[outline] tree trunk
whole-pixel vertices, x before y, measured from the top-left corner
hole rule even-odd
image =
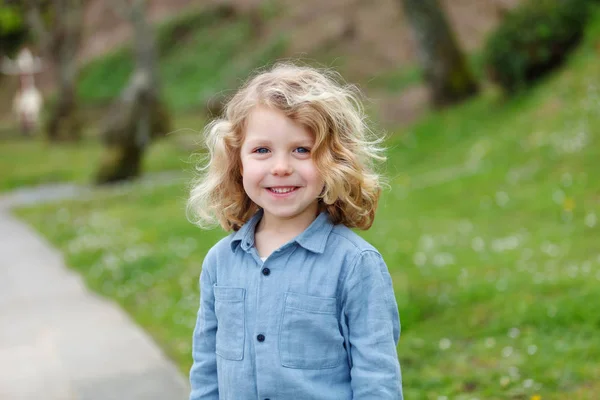
[[[113,2],[115,8],[128,18],[133,26],[134,38],[135,69],[127,86],[122,93],[118,101],[114,104],[102,129],[101,135],[105,144],[105,155],[96,176],[96,183],[106,183],[133,178],[141,174],[141,165],[144,153],[152,139],[166,134],[170,127],[170,116],[161,96],[160,84],[158,74],[156,47],[153,29],[146,19],[144,0],[134,0],[133,4],[127,7],[125,2]]]
[[[143,153],[140,147],[133,145],[129,146],[119,145],[106,146],[103,153],[101,163],[102,167],[98,172],[96,179],[99,183],[110,183],[130,179],[139,175]]]
[[[75,141],[80,139],[82,126],[78,111],[74,82],[60,82],[57,92],[57,98],[55,103],[50,110],[46,124],[45,129],[48,139],[53,142],[62,141]]]
[[[76,92],[76,83],[78,74],[77,57],[77,52],[82,34],[83,0],[55,0],[52,4],[54,18],[51,31],[47,29],[41,16],[40,3],[32,0],[26,0],[28,24],[34,33],[46,59],[53,60],[57,90],[56,103],[51,107],[45,127],[46,135],[50,141],[68,140],[72,141],[80,139],[82,126],[79,113]]]
[[[477,93],[478,87],[446,19],[442,9],[437,0],[401,0],[406,18],[410,25],[416,41],[419,59],[423,69],[426,80],[431,90],[432,100],[434,107],[440,107],[459,102]]]

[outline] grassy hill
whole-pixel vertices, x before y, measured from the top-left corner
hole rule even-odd
[[[311,0],[300,2],[289,0],[250,2],[246,0],[233,0],[227,3],[232,8],[214,7],[218,2],[209,1],[197,6],[187,0],[180,0],[161,5],[162,13],[178,10],[179,16],[165,18],[155,14],[154,20],[161,21],[158,36],[162,76],[168,99],[176,111],[201,104],[202,97],[224,89],[229,89],[245,77],[249,69],[260,65],[276,56],[305,57],[343,69],[344,75],[354,81],[384,92],[395,91],[420,78],[412,66],[416,60],[416,54],[409,27],[404,20],[401,4],[393,0],[379,0],[373,3],[350,0],[338,0],[330,2]],[[468,51],[478,49],[489,31],[497,25],[501,17],[501,10],[514,7],[520,0],[488,0],[483,4],[476,0],[444,1],[443,4],[461,46]],[[81,92],[84,100],[105,101],[117,94],[132,67],[130,58],[126,50],[120,49],[111,56],[97,59],[83,70]],[[89,21],[93,35],[85,43],[91,47],[102,38],[111,41],[115,25],[124,23],[115,19],[112,12],[103,17],[97,16]],[[157,7],[150,2],[150,11]],[[109,32],[104,26],[112,27]]]
[[[270,37],[265,40],[253,36],[252,23],[248,15],[230,17],[221,8],[191,9],[191,11],[165,21],[157,27],[157,48],[160,60],[160,74],[167,103],[178,114],[203,110],[206,102],[210,97],[224,90],[236,87],[248,72],[282,55],[286,45],[285,36]],[[91,105],[100,105],[108,103],[118,95],[128,80],[133,69],[133,62],[130,47],[126,45],[105,56],[94,60],[82,69],[79,93],[84,103]]]
[[[492,91],[453,109],[431,115],[389,137],[387,171],[390,181],[373,228],[361,234],[381,250],[392,274],[402,322],[402,337],[398,348],[407,399],[596,399],[600,388],[600,137],[600,85],[599,64],[600,13],[595,13],[584,43],[566,66],[529,92],[509,101]],[[197,279],[204,254],[223,234],[220,230],[202,231],[190,225],[183,214],[187,188],[179,181],[168,187],[136,187],[118,195],[101,195],[95,200],[22,209],[17,213],[36,227],[64,252],[67,262],[84,276],[90,288],[117,300],[150,333],[186,373],[191,363],[191,333],[198,305]]]

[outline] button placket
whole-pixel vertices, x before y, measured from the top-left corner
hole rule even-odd
[[[264,267],[261,269],[260,270],[263,276],[268,276],[270,273],[270,269],[266,267]],[[256,339],[259,343],[261,343],[265,341],[265,335],[261,333],[262,334],[257,334]],[[260,283],[259,284],[260,286]]]
[[[267,368],[272,362],[270,349],[273,345],[274,337],[270,337],[268,341],[266,335],[270,330],[269,322],[272,316],[269,312],[270,299],[273,294],[272,285],[276,283],[270,277],[272,270],[266,265],[271,266],[276,264],[271,255],[268,260],[264,260],[259,266],[258,271],[258,276],[254,275],[258,286],[257,295],[258,295],[257,308],[254,331],[256,343],[255,342],[256,369],[262,369]],[[263,387],[272,387],[271,380],[267,378],[264,382],[257,382],[259,393]],[[262,400],[268,400],[273,398],[264,392],[259,398]]]

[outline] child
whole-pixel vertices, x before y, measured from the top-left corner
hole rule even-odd
[[[200,277],[201,301],[193,337],[193,365],[190,372],[191,400],[211,399],[232,400],[289,400],[402,399],[401,376],[396,350],[400,328],[398,312],[390,276],[380,253],[349,228],[368,229],[372,224],[380,192],[379,177],[372,168],[373,160],[382,160],[377,141],[369,141],[360,104],[350,88],[339,85],[332,73],[286,64],[280,64],[252,78],[227,104],[223,117],[211,123],[206,129],[209,157],[202,177],[192,190],[188,205],[200,226],[216,221],[231,234],[216,244],[206,255]]]

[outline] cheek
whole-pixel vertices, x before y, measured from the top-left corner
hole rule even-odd
[[[311,182],[312,183],[317,184],[321,186],[325,183],[320,173],[314,164],[311,163],[310,165],[307,165],[302,168],[302,174],[305,178],[306,180]]]
[[[244,177],[252,172],[252,160],[247,158],[241,157],[240,160],[240,173],[242,177]]]
[[[242,185],[247,195],[249,195],[254,201],[254,195],[256,195],[257,190],[260,185],[260,181],[251,173],[250,174],[248,169],[246,172],[242,177]]]
[[[243,157],[241,155],[239,159],[240,173],[243,178],[246,168],[247,170],[246,164],[249,162]]]
[[[261,167],[261,165],[256,163],[251,160],[242,161],[241,168],[241,174],[244,182],[248,182],[255,181],[262,178],[261,177],[263,174]]]

